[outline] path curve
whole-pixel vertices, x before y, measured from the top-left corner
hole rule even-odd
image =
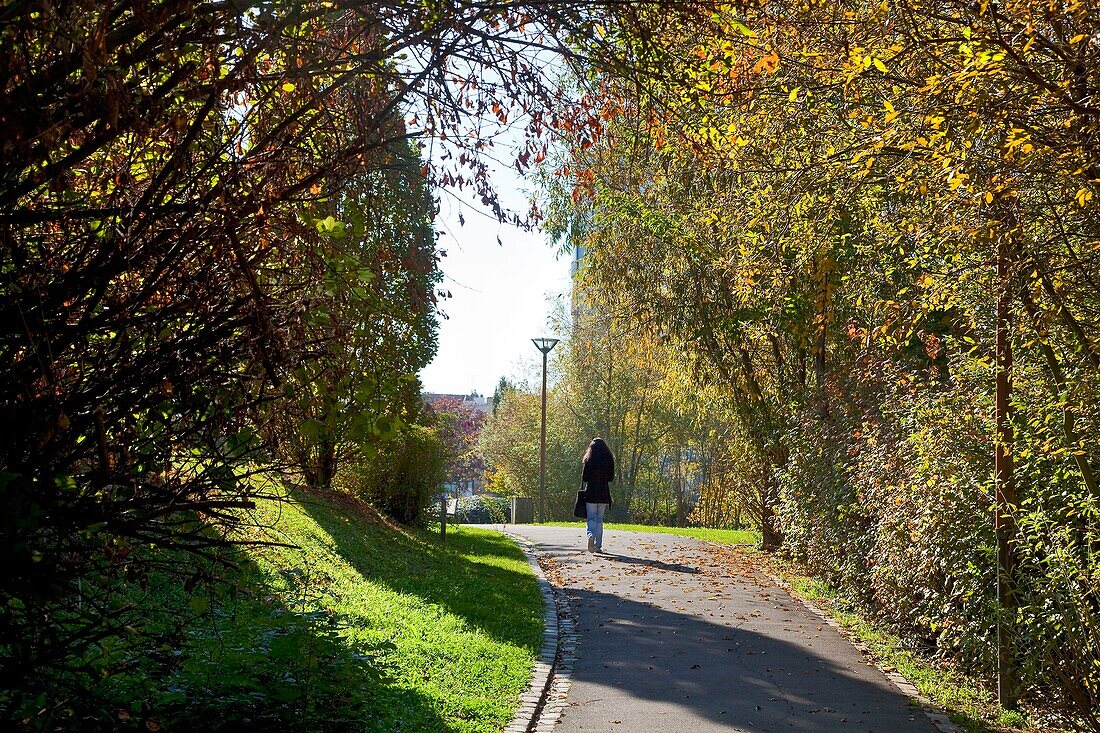
[[[675,535],[607,530],[604,555],[584,552],[581,528],[509,525],[507,531],[527,538],[543,557],[546,572],[569,596],[579,639],[568,698],[555,730],[561,733],[727,733],[731,731],[837,733],[938,733],[937,727],[844,637],[733,550]]]

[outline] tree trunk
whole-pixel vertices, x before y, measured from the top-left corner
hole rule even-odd
[[[1015,530],[1013,514],[1017,501],[1014,478],[1013,451],[1014,434],[1011,419],[1012,360],[1010,322],[1011,285],[1008,265],[1007,246],[1008,234],[1003,234],[998,238],[995,367],[995,414],[996,432],[995,455],[995,496],[994,521],[998,553],[997,584],[998,613],[997,632],[998,653],[997,664],[997,684],[998,700],[1003,707],[1010,709],[1016,707],[1019,689],[1019,674],[1015,664],[1013,619],[1016,609],[1015,587],[1016,559],[1014,550]]]
[[[774,506],[777,493],[770,470],[763,483],[761,494],[761,521],[762,549],[766,551],[773,551],[778,550],[782,542],[782,536],[775,526],[775,515]]]
[[[676,522],[676,527],[681,527],[685,525],[685,507],[684,492],[681,460],[682,462],[682,450],[679,446],[676,463],[676,473],[675,477],[677,501]]]
[[[317,484],[320,488],[329,489],[333,486],[337,464],[335,440],[331,436],[327,436],[320,443],[318,447],[318,457]]]

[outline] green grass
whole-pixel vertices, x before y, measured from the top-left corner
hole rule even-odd
[[[918,691],[938,708],[945,710],[959,727],[968,733],[990,733],[1008,728],[1025,729],[1029,727],[1027,717],[1018,711],[1007,711],[999,707],[992,692],[978,681],[963,674],[957,670],[919,653],[896,635],[852,609],[847,601],[830,585],[818,579],[801,575],[795,566],[768,557],[772,570],[786,579],[792,591],[830,614],[849,632],[867,646],[881,667],[894,669],[916,687]]]
[[[378,673],[365,729],[384,731],[497,731],[508,722],[526,685],[542,639],[542,600],[533,573],[516,544],[496,533],[468,528],[450,528],[445,544],[436,536],[383,525],[318,496],[302,494],[293,503],[260,505],[258,520],[274,525],[273,537],[298,545],[300,549],[275,547],[254,551],[260,568],[283,601],[292,601],[307,588],[309,608],[326,610],[341,617],[340,636],[349,649],[366,650]]]
[[[450,527],[445,544],[435,535],[391,525],[343,494],[329,493],[296,493],[287,501],[261,500],[251,514],[256,526],[245,534],[248,540],[289,545],[255,545],[222,551],[227,564],[153,551],[163,568],[128,588],[127,600],[136,611],[133,636],[106,638],[88,659],[96,680],[54,716],[77,719],[90,713],[107,730],[235,730],[495,733],[508,723],[527,685],[543,638],[543,603],[535,576],[518,546],[498,533],[462,527]],[[30,697],[24,708],[43,704]]]
[[[647,532],[670,534],[688,537],[725,545],[753,545],[759,543],[759,532],[747,530],[726,530],[689,527],[674,527],[620,523],[605,523],[605,529],[612,530]],[[543,524],[550,526],[560,526],[583,527],[585,522],[548,522]]]

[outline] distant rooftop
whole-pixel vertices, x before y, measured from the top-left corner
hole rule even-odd
[[[433,404],[437,401],[443,399],[454,399],[466,406],[475,408],[483,412],[490,412],[492,409],[492,403],[491,399],[480,395],[475,392],[471,394],[464,394],[422,393],[421,397],[423,401],[429,404]]]

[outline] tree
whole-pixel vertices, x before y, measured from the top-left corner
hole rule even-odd
[[[614,502],[612,510],[616,516],[628,517],[634,510],[633,504],[641,484],[654,480],[651,467],[669,427],[657,418],[664,395],[658,390],[664,375],[661,358],[654,351],[655,344],[647,339],[631,320],[601,309],[597,303],[586,302],[578,311],[571,325],[570,337],[562,346],[561,366],[558,391],[580,438],[580,452],[596,435],[604,438],[616,459],[616,477],[613,489]]]
[[[486,421],[486,413],[453,397],[442,397],[435,399],[425,407],[434,414],[434,419],[441,436],[448,462],[446,471],[447,481],[459,487],[483,481],[485,474],[485,463],[477,451],[480,434]]]
[[[534,496],[539,484],[539,460],[541,413],[541,392],[515,386],[504,391],[497,410],[487,417],[477,444],[477,453],[484,462],[488,490],[506,496]],[[555,348],[550,364],[551,378],[547,396],[546,488],[545,497],[548,520],[565,520],[570,518],[580,478],[580,458],[590,438],[584,438],[578,431],[563,393],[557,385],[560,346]]]
[[[396,151],[387,151],[376,172],[362,176],[335,200],[316,202],[314,220],[332,243],[317,254],[313,284],[303,296],[306,307],[294,338],[306,348],[287,375],[286,398],[273,405],[274,439],[310,486],[330,487],[341,462],[363,458],[415,419],[420,410],[418,371],[429,362],[436,348],[435,286],[440,280],[431,221],[432,208],[415,152],[402,143]]]
[[[507,496],[527,496],[538,486],[539,474],[538,466],[540,402],[538,395],[511,389],[504,392],[496,410],[487,420],[479,436],[477,452],[487,464],[488,486],[491,491]],[[553,435],[555,431],[548,431],[548,436]]]
[[[504,398],[507,392],[516,388],[506,377],[502,376],[499,381],[494,391],[492,399],[492,412],[495,414],[501,402]]]
[[[558,96],[526,48],[568,49],[578,38],[598,39],[597,24],[618,25],[618,4],[278,2],[260,4],[167,0],[62,4],[24,0],[0,9],[0,146],[0,238],[3,260],[0,417],[10,428],[0,452],[4,552],[12,560],[0,590],[22,602],[0,609],[0,631],[12,650],[1,662],[3,677],[36,689],[39,674],[48,674],[126,626],[126,613],[110,610],[108,583],[70,592],[82,579],[136,577],[140,547],[178,548],[200,553],[227,542],[256,490],[251,474],[274,466],[276,431],[288,453],[326,484],[340,437],[330,418],[339,404],[370,411],[354,417],[382,435],[412,383],[382,375],[369,386],[348,381],[346,363],[414,366],[431,344],[419,334],[409,354],[393,356],[403,335],[385,329],[354,355],[319,346],[360,325],[351,302],[365,275],[355,262],[366,239],[356,234],[346,253],[332,236],[339,228],[356,233],[356,186],[396,165],[408,169],[403,143],[416,135],[437,141],[423,174],[431,185],[474,187],[486,207],[504,219],[485,171],[493,134],[512,116],[526,115],[527,143],[516,155],[520,169],[535,164],[549,129],[597,126],[589,105]],[[288,407],[308,413],[297,432],[272,430],[267,418],[289,391]],[[312,312],[330,268],[349,281],[351,298],[328,299],[320,314]],[[418,297],[391,299],[384,287],[376,294],[398,315],[390,324],[419,322],[397,305]],[[401,263],[405,273],[431,273],[425,262]],[[315,394],[302,384],[316,376],[323,384]]]
[[[1021,2],[1002,4],[929,3],[719,7],[694,21],[674,19],[659,30],[665,61],[648,76],[589,70],[577,84],[592,91],[609,123],[600,141],[578,136],[551,185],[550,222],[585,246],[588,286],[674,343],[691,360],[698,384],[730,393],[732,421],[748,446],[744,474],[759,464],[766,527],[782,530],[789,550],[916,635],[987,669],[1021,677],[1078,719],[1095,727],[1096,683],[1084,671],[1096,656],[1093,589],[1068,578],[1090,576],[1096,535],[1095,426],[1084,417],[1096,389],[1096,259],[1097,111],[1088,105],[1100,80],[1095,19],[1082,5]],[[994,355],[1000,354],[1000,417],[994,421]],[[993,453],[1012,458],[1013,470],[994,473]],[[987,631],[996,624],[1006,631],[999,649]],[[1001,698],[1011,706],[1017,691],[1009,678]],[[999,576],[1008,590],[998,602],[992,591]],[[993,512],[1007,532],[993,533]],[[1011,344],[1011,393],[1006,359]]]

